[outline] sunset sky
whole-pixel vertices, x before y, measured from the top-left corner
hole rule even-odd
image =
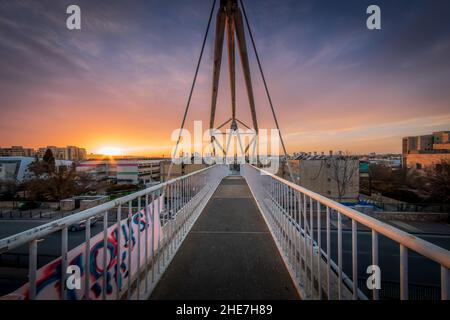
[[[122,1],[100,0],[4,1],[0,2],[0,146],[22,145],[26,147],[78,145],[93,153],[106,146],[123,149],[126,154],[167,156],[174,142],[170,139],[172,131],[179,127],[193,76],[212,2],[208,0],[132,0]],[[246,8],[289,152],[347,150],[353,153],[401,152],[401,137],[450,129],[450,0],[399,0],[395,1],[333,0],[245,0]],[[188,129],[195,120],[203,120],[207,126],[209,116],[212,75],[214,18],[188,119]],[[252,50],[250,51],[251,67],[260,128],[274,128],[273,122]],[[227,70],[227,57],[224,51],[216,120],[217,125],[230,117],[230,100]],[[238,58],[237,67],[237,117],[251,124],[245,88]],[[379,4],[382,12],[382,30],[371,31],[366,28],[366,7],[371,4]],[[66,28],[66,9],[71,3],[81,6],[82,30],[71,31]]]

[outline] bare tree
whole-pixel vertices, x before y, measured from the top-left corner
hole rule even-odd
[[[442,210],[446,205],[449,210],[450,198],[450,160],[442,160],[440,163],[436,164],[434,168],[429,168],[426,175],[427,179],[426,187],[424,188],[429,192],[431,200],[440,204]]]
[[[351,156],[349,152],[344,153],[346,154],[341,154],[329,157],[326,161],[326,164],[330,171],[330,179],[336,183],[337,193],[338,197],[338,201],[342,201],[343,198],[349,190],[350,188],[354,186],[354,179],[355,175],[359,174],[359,161],[357,157]]]

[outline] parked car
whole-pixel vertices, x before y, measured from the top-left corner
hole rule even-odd
[[[69,231],[76,232],[74,231],[78,231],[85,230],[86,226],[86,220],[83,220],[79,222],[75,224],[74,224],[69,227]],[[90,225],[93,226],[97,221],[98,220],[97,217],[95,217],[90,220],[91,221]]]
[[[24,202],[19,202],[17,208],[22,211],[36,209],[40,207],[40,203],[31,201],[22,201]]]

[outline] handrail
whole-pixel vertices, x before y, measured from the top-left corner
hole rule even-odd
[[[41,238],[55,232],[63,229],[80,221],[88,219],[93,217],[100,213],[110,210],[122,204],[124,204],[139,197],[159,190],[178,181],[185,179],[211,169],[219,165],[216,164],[188,174],[159,184],[139,191],[116,199],[97,206],[92,208],[87,209],[75,214],[65,217],[59,219],[16,234],[0,240],[0,254],[1,254],[25,244],[33,240]]]
[[[346,216],[364,225],[394,241],[438,263],[448,269],[450,268],[450,251],[415,236],[369,216],[341,204],[305,188],[288,181],[269,172],[250,164],[247,164],[256,169],[273,178],[295,190],[300,192],[325,205],[340,212]]]

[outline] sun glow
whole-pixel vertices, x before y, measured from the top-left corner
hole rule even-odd
[[[121,155],[123,154],[123,150],[119,148],[115,147],[106,146],[101,148],[96,152],[103,155],[112,156],[116,156]]]

